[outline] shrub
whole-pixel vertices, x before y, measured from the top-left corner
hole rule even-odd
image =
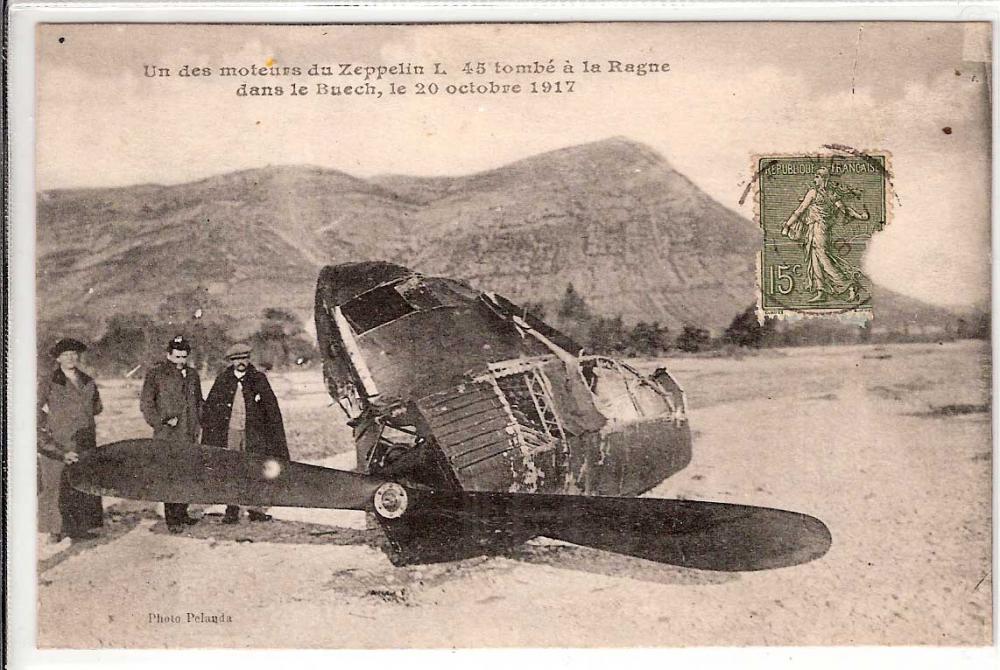
[[[710,333],[706,329],[695,326],[685,325],[682,331],[676,341],[676,346],[679,350],[690,353],[701,351],[707,348],[711,341]]]

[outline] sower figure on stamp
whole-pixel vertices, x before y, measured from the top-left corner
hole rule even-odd
[[[77,491],[70,484],[65,466],[78,460],[79,454],[96,448],[96,425],[94,417],[102,411],[101,399],[93,378],[78,369],[79,355],[87,348],[81,341],[67,338],[59,340],[50,351],[58,364],[48,379],[43,381],[38,395],[39,509],[39,531],[50,533],[58,540],[65,536],[75,540],[95,538],[91,531],[103,527],[103,510],[101,497]]]
[[[181,336],[176,336],[168,343],[166,360],[156,364],[146,375],[141,394],[140,407],[145,420],[153,429],[153,439],[181,442],[190,444],[198,442],[202,405],[201,384],[196,370],[186,364],[191,348],[190,344]],[[164,502],[166,523],[171,532],[181,532],[183,526],[198,523],[197,519],[188,516],[187,504],[182,503]]]
[[[819,168],[815,174],[812,186],[805,195],[800,204],[783,225],[781,233],[791,239],[802,243],[805,254],[808,282],[807,287],[814,295],[809,302],[821,302],[829,295],[840,295],[847,293],[847,302],[855,302],[858,297],[860,270],[834,251],[833,228],[842,216],[866,222],[870,218],[867,209],[861,214],[843,202],[844,198],[852,194],[830,184],[828,168]]]
[[[231,364],[218,375],[205,402],[203,444],[289,460],[289,455],[282,417],[277,400],[265,375],[250,363],[251,346],[238,342],[227,351],[226,356]],[[262,508],[250,508],[247,515],[251,521],[269,521],[272,517]],[[238,523],[240,514],[240,506],[228,505],[223,523]]]

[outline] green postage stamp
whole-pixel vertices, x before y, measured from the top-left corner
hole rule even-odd
[[[872,315],[872,283],[862,269],[862,260],[872,235],[886,226],[889,201],[888,154],[850,153],[823,155],[781,155],[756,157],[754,169],[757,176],[756,215],[764,234],[759,263],[758,317],[794,318],[798,316],[830,315],[853,321],[868,321]]]

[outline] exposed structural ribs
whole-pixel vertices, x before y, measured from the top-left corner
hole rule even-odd
[[[538,367],[545,359],[528,359],[489,365],[491,373],[479,379],[493,380],[496,392],[509,409],[519,431],[525,436],[526,446],[530,451],[539,447],[550,449],[557,444],[561,447],[566,446],[566,437],[552,399],[552,395],[547,382]]]
[[[488,366],[490,371],[451,390],[431,395],[419,401],[420,411],[431,428],[438,445],[463,486],[475,490],[488,490],[487,486],[523,491],[542,490],[560,484],[560,475],[565,472],[569,453],[567,440],[546,379],[539,367],[552,357],[543,357],[505,362]]]

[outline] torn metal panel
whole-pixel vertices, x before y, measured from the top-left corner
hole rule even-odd
[[[317,328],[331,392],[354,420],[359,460],[369,472],[391,473],[428,486],[483,491],[633,495],[645,491],[685,466],[692,456],[683,390],[664,369],[649,379],[628,366],[603,356],[582,356],[575,342],[499,295],[476,292],[460,281],[426,277],[393,264],[355,265],[324,271],[317,292]]]
[[[561,418],[562,427],[565,433],[574,436],[578,436],[601,430],[609,420],[596,409],[592,394],[584,383],[578,361],[568,365],[559,360],[549,360],[542,369],[549,383],[548,387]]]
[[[319,275],[318,287],[330,307],[341,305],[358,296],[379,286],[410,277],[415,274],[412,270],[396,264],[380,261],[364,261],[366,262],[347,263],[324,267]]]
[[[518,357],[527,349],[529,353],[543,353],[540,345],[524,341],[510,329],[497,328],[482,311],[474,307],[445,307],[434,310],[414,313],[359,336],[358,342],[381,394],[388,397],[406,397],[414,390],[430,391],[441,390],[457,384],[471,371],[482,369],[490,362]]]
[[[359,391],[368,399],[373,399],[379,396],[377,385],[370,372],[364,357],[361,352],[339,305],[333,309],[334,324],[343,344],[343,349],[346,353],[356,378],[360,385]]]
[[[675,414],[675,418],[679,420],[686,420],[687,406],[686,395],[679,384],[665,368],[660,367],[654,371],[652,378],[671,399],[672,404]]]
[[[572,355],[578,355],[583,348],[574,340],[553,328],[533,314],[515,304],[503,296],[492,292],[485,292],[482,299],[492,311],[502,318],[509,320],[517,319],[519,323],[535,331],[564,351]]]
[[[437,390],[455,384],[464,374],[493,362],[551,353],[552,343],[544,337],[530,337],[510,318],[515,306],[499,296],[490,301],[461,282],[442,278],[426,278],[403,267],[386,263],[362,263],[324,268],[317,287],[316,320],[326,377],[332,394],[350,411],[354,398],[360,395],[374,396],[373,388],[383,396],[375,404],[406,397],[410,388]],[[535,328],[571,347],[576,345],[534,317],[528,318]]]
[[[570,455],[569,471],[564,493],[610,496],[633,496],[646,492],[688,465],[692,457],[690,428],[686,424],[678,425],[669,417],[662,417],[646,423],[623,424],[614,430],[587,434],[577,438]]]

